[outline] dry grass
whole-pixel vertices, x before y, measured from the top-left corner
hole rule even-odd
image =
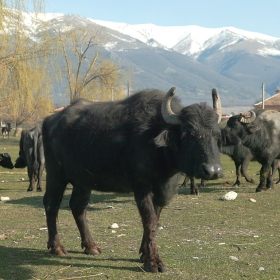
[[[123,194],[92,192],[87,217],[94,240],[102,247],[103,253],[96,257],[84,255],[80,246],[80,240],[77,228],[69,210],[68,203],[72,187],[67,188],[58,218],[58,229],[63,243],[70,253],[64,257],[51,256],[46,247],[47,235],[45,217],[42,201],[43,193],[27,192],[28,182],[19,180],[27,177],[26,170],[15,170],[10,171],[0,168],[0,196],[10,196],[10,201],[0,203],[0,279],[10,280],[17,279],[49,279],[186,279],[280,279],[279,248],[280,250],[279,223],[280,209],[279,205],[280,191],[277,185],[274,190],[255,194],[256,185],[252,185],[242,180],[242,186],[234,190],[239,194],[235,201],[221,201],[220,197],[230,190],[235,179],[234,164],[228,157],[222,155],[222,161],[225,171],[225,177],[216,181],[208,182],[207,187],[203,188],[200,196],[191,196],[188,189],[180,189],[168,207],[162,211],[161,222],[163,229],[158,232],[157,242],[160,248],[160,254],[166,265],[167,273],[153,275],[143,272],[139,258],[138,251],[142,235],[142,227],[132,194]],[[18,154],[18,139],[13,138],[7,141],[0,138],[0,148],[11,154],[14,160]],[[251,163],[248,172],[258,182],[259,163]],[[113,223],[118,223],[120,227],[113,233],[109,226]],[[256,203],[250,202],[249,198],[256,198]],[[236,261],[229,257],[237,257]],[[261,266],[264,270],[260,271]]]

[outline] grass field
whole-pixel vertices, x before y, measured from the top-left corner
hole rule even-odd
[[[238,194],[235,201],[221,201],[221,197],[230,190],[235,180],[234,163],[226,156],[221,156],[225,177],[215,181],[209,181],[199,196],[191,196],[188,189],[179,189],[179,193],[175,196],[170,205],[163,210],[160,220],[162,228],[158,233],[157,242],[160,254],[166,265],[167,274],[149,274],[142,271],[138,253],[142,235],[142,226],[132,194],[123,194],[92,192],[90,203],[87,213],[87,217],[92,235],[104,252],[99,256],[89,256],[82,253],[79,234],[68,205],[71,192],[71,185],[67,188],[58,218],[58,229],[63,243],[70,253],[64,257],[52,256],[47,249],[47,234],[45,216],[42,200],[43,192],[27,192],[28,183],[26,170],[16,169],[11,170],[0,168],[0,196],[9,197],[10,201],[0,202],[0,279],[10,280],[49,279],[200,279],[280,279],[280,246],[279,227],[280,207],[279,203],[280,187],[276,185],[274,189],[266,192],[255,193],[256,185],[248,184],[243,178],[241,187],[234,189]],[[11,136],[9,140],[0,139],[0,151],[10,153],[14,162],[18,154],[19,139]],[[253,162],[249,165],[248,173],[258,182],[259,163]],[[120,226],[113,233],[109,226],[115,222]],[[257,201],[252,203],[249,198],[253,198]]]

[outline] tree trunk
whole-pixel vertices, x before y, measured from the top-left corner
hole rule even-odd
[[[14,136],[19,137],[21,136],[22,128],[23,127],[20,127],[16,126],[14,134]]]

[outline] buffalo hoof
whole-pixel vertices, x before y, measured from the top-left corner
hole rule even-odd
[[[59,246],[55,248],[51,248],[50,253],[54,255],[62,255],[60,256],[64,255],[68,254],[68,253],[64,247],[63,246]]]
[[[26,190],[29,191],[33,191],[33,188],[30,188],[30,187]]]
[[[236,188],[239,187],[239,184],[234,183],[236,184],[232,185],[232,188]]]
[[[265,191],[268,189],[266,188],[258,188],[257,187],[256,192],[260,192]]]
[[[40,186],[38,189],[37,187],[37,192],[42,192],[42,188]]]
[[[85,248],[84,253],[87,254],[93,255],[97,255],[101,254],[101,249],[93,242],[81,242],[81,247],[84,248]]]
[[[99,247],[95,247],[93,248],[85,248],[84,253],[87,254],[94,255],[98,255],[102,253],[101,249]]]
[[[159,264],[158,267],[150,266],[152,265],[148,262],[147,262],[145,263],[144,263],[143,267],[146,272],[157,273],[159,272],[162,273],[166,272],[166,270],[163,263]]]
[[[191,189],[191,195],[199,195],[200,193],[198,189]]]

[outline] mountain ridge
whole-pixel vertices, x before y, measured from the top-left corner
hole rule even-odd
[[[239,29],[233,27],[215,28],[207,28],[196,26],[162,27],[151,24],[131,25],[124,23],[107,22],[83,17],[77,15],[51,14],[39,14],[39,20],[43,21],[50,21],[52,26],[57,25],[62,31],[65,24],[71,23],[72,28],[82,25],[88,28],[101,28],[106,35],[106,39],[100,47],[104,55],[111,58],[122,66],[132,68],[134,73],[130,86],[133,91],[145,88],[157,88],[165,91],[176,85],[178,94],[184,102],[189,103],[204,101],[211,103],[211,88],[216,87],[220,93],[223,106],[251,106],[261,99],[261,84],[265,82],[267,91],[271,96],[280,86],[280,39],[263,34]],[[58,92],[62,92],[63,85],[56,85],[54,95]],[[41,23],[37,23],[38,30]]]
[[[174,50],[182,41],[190,39],[198,47],[193,47],[193,51],[189,51],[188,54],[191,55],[204,51],[204,47],[207,42],[215,37],[219,38],[221,34],[228,33],[236,36],[239,38],[247,38],[255,41],[266,42],[273,44],[278,41],[280,44],[280,38],[274,37],[260,33],[243,30],[232,27],[210,28],[201,27],[196,25],[182,26],[159,26],[151,24],[139,24],[131,25],[124,23],[119,23],[96,20],[88,18],[90,20],[98,24],[120,32],[126,35],[136,38],[145,43],[152,39],[158,42],[166,48]],[[280,50],[278,45],[277,49],[280,56]]]

